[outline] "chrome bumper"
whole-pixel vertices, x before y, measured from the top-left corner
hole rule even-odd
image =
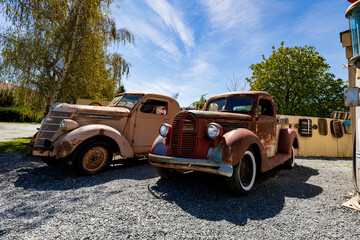
[[[178,158],[165,156],[152,154],[150,153],[148,156],[149,162],[153,165],[159,167],[178,169],[185,170],[199,171],[204,172],[216,174],[228,177],[231,177],[233,173],[233,167],[228,165],[221,164],[205,159],[200,159]]]

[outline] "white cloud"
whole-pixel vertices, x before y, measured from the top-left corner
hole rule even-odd
[[[170,96],[176,93],[179,93],[178,101],[182,107],[189,106],[194,101],[199,99],[200,95],[197,93],[201,91],[201,86],[195,82],[190,82],[186,81],[176,78],[159,77],[151,81],[147,80],[137,80],[139,81],[131,80],[129,81],[125,80],[124,82],[126,90],[130,92],[133,91],[142,91],[160,93],[165,94]]]
[[[167,26],[171,28],[175,31],[176,31],[182,41],[187,49],[188,49],[195,46],[195,42],[192,29],[184,24],[182,17],[179,11],[178,11],[171,5],[165,0],[146,0],[149,6],[157,13]]]
[[[203,81],[212,78],[218,74],[218,70],[217,69],[214,65],[207,62],[201,59],[196,59],[191,63],[191,67],[184,72],[183,76],[187,79],[199,80]]]
[[[179,94],[178,102],[184,107],[188,106],[193,102],[199,99],[202,94],[208,94],[207,97],[211,96],[218,93],[220,86],[225,85],[221,82],[217,82],[211,81],[218,73],[216,66],[201,59],[197,59],[190,63],[188,68],[185,67],[181,72],[174,74],[170,78],[169,76],[155,77],[151,80],[147,79],[143,80],[138,74],[136,78],[126,79],[123,82],[127,91],[144,91],[162,93],[170,96],[178,92]]]
[[[150,41],[154,45],[160,49],[164,50],[168,53],[176,58],[183,57],[181,52],[175,43],[173,39],[168,40],[168,36],[159,28],[150,22],[151,16],[144,17],[140,18],[139,16],[143,15],[143,9],[140,10],[137,6],[131,4],[131,3],[127,6],[128,11],[123,11],[116,9],[114,13],[116,17],[117,23],[121,24],[120,27],[127,29],[134,34],[135,38],[135,46],[137,46],[139,42],[143,42]],[[149,52],[145,52],[142,54],[146,54]]]
[[[222,29],[229,29],[240,25],[244,28],[250,29],[260,23],[260,18],[259,20],[260,13],[260,5],[258,1],[246,0],[225,0],[211,1],[203,0],[201,1],[205,8],[208,12],[209,19],[212,27],[216,28],[221,26]]]

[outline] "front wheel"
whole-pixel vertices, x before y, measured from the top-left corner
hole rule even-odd
[[[227,179],[229,187],[232,193],[236,195],[243,196],[249,194],[252,190],[255,182],[257,170],[256,162],[255,157],[251,149],[248,149],[245,153],[241,160],[234,168],[233,175]]]
[[[295,158],[294,149],[292,146],[291,153],[291,158],[289,159],[285,162],[284,163],[285,168],[289,169],[293,169],[295,165]]]
[[[109,166],[111,161],[113,157],[113,153],[111,148],[106,142],[94,141],[86,143],[79,148],[74,155],[72,159],[72,164],[74,169],[78,174],[83,175],[93,175],[98,173],[104,170]]]

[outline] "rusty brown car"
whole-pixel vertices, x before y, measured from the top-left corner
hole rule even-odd
[[[124,158],[132,158],[146,156],[150,152],[153,141],[157,137],[159,127],[164,123],[171,123],[176,115],[180,110],[178,102],[174,99],[165,95],[152,93],[124,93],[115,97],[108,106],[95,106],[75,105],[63,103],[54,105],[42,122],[39,130],[34,136],[31,142],[26,147],[32,149],[33,156],[40,156],[47,165],[56,165],[66,163],[71,161],[76,173],[89,175],[98,173],[105,169],[111,162],[114,154],[118,154]]]
[[[274,102],[271,96],[264,92],[236,92],[223,94],[212,97],[207,101],[202,111],[191,110],[178,113],[172,124],[165,123],[160,128],[160,134],[155,141],[149,155],[149,162],[156,167],[160,177],[169,178],[174,172],[199,171],[225,176],[231,191],[237,195],[246,195],[252,190],[258,173],[267,171],[281,164],[293,169],[295,156],[294,149],[298,148],[298,141],[296,132],[290,128],[288,119],[284,117],[276,117]]]

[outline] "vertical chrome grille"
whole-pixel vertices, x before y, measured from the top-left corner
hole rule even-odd
[[[54,110],[49,112],[47,116],[45,118],[40,128],[37,138],[36,137],[35,147],[44,147],[44,143],[45,139],[54,140],[53,138],[56,133],[57,133],[60,123],[63,119],[70,119],[74,113],[75,112],[63,111],[58,111]]]
[[[187,112],[180,112],[175,118],[173,122],[172,129],[171,144],[171,151],[174,157],[192,158],[194,157],[197,145],[197,134],[198,130],[197,121],[196,117],[191,113]]]

